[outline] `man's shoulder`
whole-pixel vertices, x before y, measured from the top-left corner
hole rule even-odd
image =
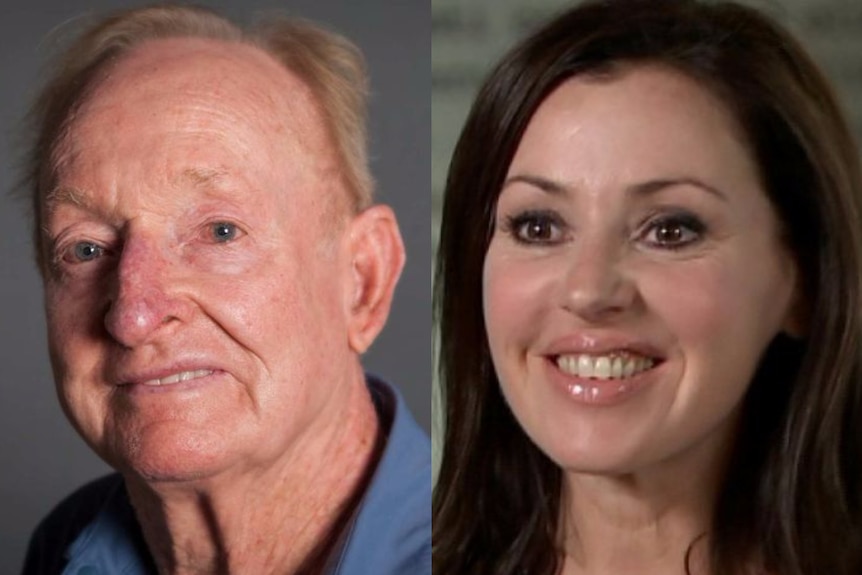
[[[367,502],[376,517],[388,522],[395,518],[413,518],[413,523],[430,523],[431,477],[431,447],[429,438],[422,428],[416,423],[403,401],[399,401],[395,418],[385,449],[367,496]]]
[[[379,411],[389,411],[391,422],[383,453],[363,501],[338,575],[349,575],[372,572],[382,575],[422,575],[431,573],[431,450],[429,437],[416,422],[395,388],[378,380],[370,380],[369,384]]]
[[[390,502],[397,500],[403,503],[405,499],[412,500],[428,494],[430,499],[431,483],[431,448],[429,436],[417,423],[396,388],[379,380],[370,380],[370,385],[379,411],[388,413],[387,435],[384,450],[375,472],[374,479],[368,496]]]
[[[82,532],[93,520],[106,503],[124,485],[120,474],[111,474],[86,484],[61,501],[39,524],[31,537],[22,575],[52,575],[61,573],[66,563],[66,551]]]

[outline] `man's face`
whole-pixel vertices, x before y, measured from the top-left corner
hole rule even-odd
[[[307,86],[255,48],[204,40],[175,39],[147,42],[112,69],[76,115],[56,151],[57,189],[42,201],[47,247],[46,303],[50,349],[60,398],[67,415],[88,443],[113,466],[152,479],[192,479],[260,465],[303,444],[338,414],[357,364],[347,340],[344,221],[334,199],[343,194],[332,149]]]

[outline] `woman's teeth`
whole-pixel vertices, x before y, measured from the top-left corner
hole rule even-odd
[[[618,354],[598,355],[575,354],[557,356],[556,363],[559,369],[565,373],[582,378],[590,378],[602,380],[627,378],[652,368],[656,364],[652,358],[627,354],[623,355]]]

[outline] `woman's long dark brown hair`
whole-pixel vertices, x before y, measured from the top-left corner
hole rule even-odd
[[[762,185],[783,224],[787,244],[795,254],[803,283],[806,335],[802,342],[778,336],[766,351],[744,402],[741,426],[708,535],[712,572],[718,575],[750,573],[753,565],[778,575],[859,575],[862,571],[862,223],[862,180],[856,146],[829,84],[799,44],[775,22],[756,11],[730,2],[705,3],[694,0],[620,0],[587,3],[561,14],[506,55],[485,82],[473,106],[454,153],[447,182],[435,282],[435,318],[439,336],[440,376],[445,414],[444,452],[433,501],[433,570],[441,575],[556,575],[563,561],[557,545],[562,473],[524,434],[503,400],[491,362],[482,310],[482,269],[493,226],[493,214],[504,177],[527,124],[542,101],[564,80],[579,75],[612,74],[626,66],[657,63],[687,75],[717,96],[730,110],[760,170]]]

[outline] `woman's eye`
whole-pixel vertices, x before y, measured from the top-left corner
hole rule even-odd
[[[564,226],[560,218],[555,213],[541,212],[528,212],[507,218],[506,228],[515,240],[524,244],[553,244],[559,242],[563,237]]]
[[[212,238],[219,243],[225,243],[235,240],[239,235],[239,229],[235,224],[227,222],[218,222],[211,225]]]
[[[76,262],[87,262],[92,261],[100,257],[104,254],[104,248],[92,242],[86,241],[81,241],[73,245],[70,257]]]
[[[678,215],[660,218],[648,224],[643,235],[644,241],[654,247],[669,249],[678,249],[693,244],[701,239],[705,230],[704,224],[694,217],[687,215]]]

